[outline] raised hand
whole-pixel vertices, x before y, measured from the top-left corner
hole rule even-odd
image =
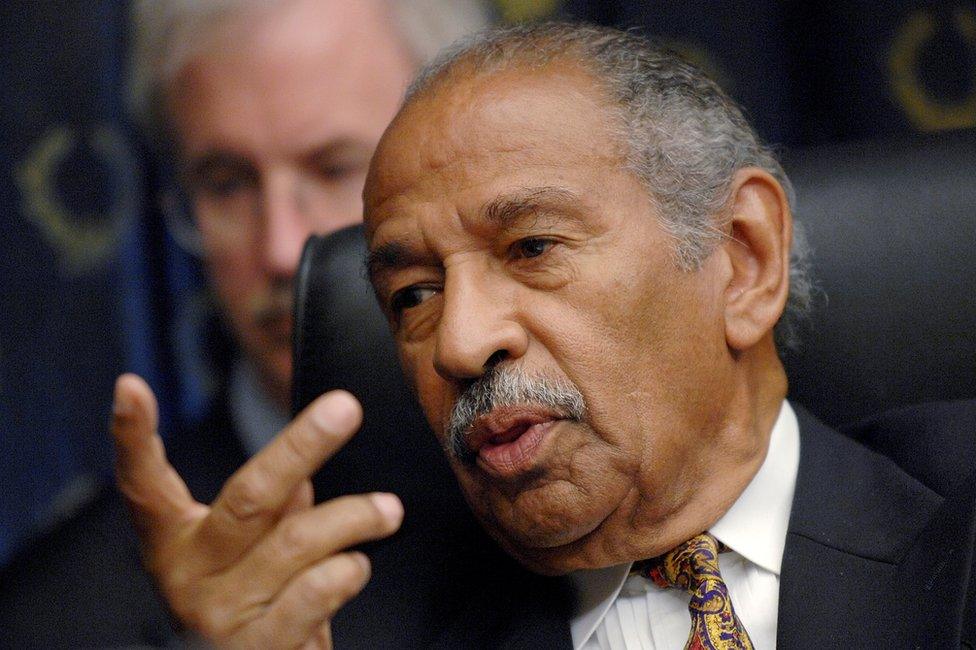
[[[314,401],[267,446],[229,479],[211,506],[195,501],[177,472],[168,464],[157,428],[157,403],[149,386],[136,375],[124,375],[117,380],[112,427],[116,448],[116,471],[119,488],[128,501],[142,543],[145,564],[179,621],[211,643],[224,647],[331,647],[330,621],[336,612],[362,589],[370,575],[369,561],[361,552],[345,550],[360,543],[385,537],[398,530],[404,514],[398,497],[384,493],[344,496],[314,507],[310,476],[348,441],[361,423],[362,411],[356,399],[344,391],[331,392]]]

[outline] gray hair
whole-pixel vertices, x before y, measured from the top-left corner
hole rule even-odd
[[[722,239],[732,179],[737,170],[755,166],[769,172],[782,186],[792,209],[795,202],[793,187],[771,149],[763,145],[739,108],[706,74],[674,53],[656,46],[635,33],[584,24],[552,22],[491,28],[461,39],[422,70],[407,91],[407,102],[456,73],[464,74],[474,70],[483,75],[517,66],[540,67],[559,59],[569,59],[586,68],[611,100],[618,120],[620,142],[625,145],[625,164],[643,183],[660,210],[664,225],[675,241],[674,256],[681,269],[696,270]],[[796,224],[791,252],[790,291],[786,309],[775,330],[779,347],[797,347],[799,326],[811,306],[813,290],[809,250],[800,224]]]
[[[204,35],[221,22],[239,13],[283,3],[288,0],[136,0],[133,10],[134,39],[129,72],[129,108],[136,122],[156,139],[164,138],[168,126],[164,105],[165,91]],[[462,35],[485,27],[489,23],[486,11],[478,0],[385,0],[390,6],[393,22],[419,67],[428,61],[443,47],[455,41]]]

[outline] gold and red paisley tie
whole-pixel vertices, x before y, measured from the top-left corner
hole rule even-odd
[[[718,559],[718,541],[709,533],[702,533],[661,556],[635,564],[633,570],[664,588],[680,588],[691,594],[689,605],[692,622],[692,628],[684,650],[753,650],[752,642],[733,609],[728,590],[719,572]]]

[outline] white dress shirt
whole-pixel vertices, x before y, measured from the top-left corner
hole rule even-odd
[[[719,556],[720,570],[729,591],[735,612],[758,650],[775,648],[780,570],[799,462],[799,432],[796,417],[790,405],[784,401],[771,434],[766,458],[757,473],[735,503],[708,531],[732,550]],[[691,619],[688,609],[690,595],[678,589],[662,589],[643,577],[629,575],[631,563],[602,569],[578,571],[571,575],[579,595],[579,606],[570,624],[574,647],[578,650],[668,650],[683,648],[689,636]]]

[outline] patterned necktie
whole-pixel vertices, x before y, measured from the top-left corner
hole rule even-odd
[[[692,627],[684,650],[753,650],[753,645],[745,629],[734,612],[727,588],[720,575],[718,563],[718,541],[709,533],[701,533],[662,556],[635,564],[633,570],[663,588],[680,588],[691,594],[689,605],[692,622]]]

